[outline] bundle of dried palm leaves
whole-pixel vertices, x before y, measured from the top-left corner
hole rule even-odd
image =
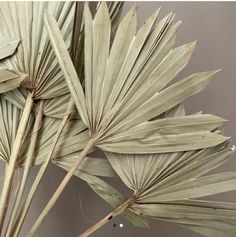
[[[106,3],[60,2],[27,2],[23,3],[4,2],[0,4],[0,93],[0,158],[6,162],[6,170],[0,202],[0,232],[7,237],[15,237],[19,235],[34,195],[50,162],[60,166],[68,172],[28,233],[27,237],[33,236],[48,213],[58,199],[73,175],[85,180],[96,193],[116,209],[80,236],[88,236],[118,214],[122,214],[135,225],[139,227],[148,227],[147,217],[158,218],[177,223],[206,236],[236,236],[236,208],[235,204],[195,200],[199,198],[236,189],[236,172],[228,172],[204,175],[226,162],[232,150],[229,139],[223,135],[220,128],[225,120],[217,116],[201,113],[186,115],[182,104],[185,99],[201,91],[213,77],[216,71],[196,73],[175,83],[171,83],[175,77],[187,64],[195,47],[195,41],[175,48],[175,34],[181,22],[173,23],[174,17],[171,13],[156,23],[159,10],[149,17],[137,32],[136,7],[132,7],[120,22],[119,18],[123,4],[119,2]],[[120,178],[134,193],[130,198],[126,198],[113,187],[99,177]],[[23,172],[12,209],[8,208],[14,176],[18,168],[22,168]],[[41,165],[30,190],[25,189],[30,169],[34,165]],[[89,154],[97,149],[102,150],[108,159],[91,158]],[[9,221],[5,218],[9,211]]]

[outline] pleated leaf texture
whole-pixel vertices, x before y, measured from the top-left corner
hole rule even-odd
[[[45,158],[50,150],[55,136],[61,121],[50,117],[63,118],[68,102],[71,96],[58,66],[56,62],[54,61],[55,57],[51,50],[43,24],[43,14],[46,9],[58,19],[66,35],[62,35],[67,42],[66,47],[69,48],[73,62],[82,82],[84,78],[83,74],[84,63],[83,58],[84,52],[83,21],[83,14],[84,2],[78,2],[73,6],[74,3],[38,3],[9,3],[5,2],[0,4],[0,13],[2,21],[1,28],[4,29],[1,33],[0,48],[0,62],[1,67],[0,76],[0,83],[3,82],[0,89],[0,93],[5,93],[0,96],[0,126],[1,130],[0,141],[0,159],[9,164],[13,144],[15,140],[17,131],[27,96],[27,90],[34,89],[28,87],[28,83],[37,85],[42,85],[46,92],[50,92],[55,98],[52,99],[43,92],[43,96],[34,95],[35,104],[33,112],[38,113],[39,101],[43,101],[44,105],[43,112],[44,117],[39,132],[34,154],[32,158],[32,165],[39,165],[45,162]],[[51,162],[67,170],[73,165],[77,158],[79,153],[87,143],[89,138],[87,129],[80,120],[70,120],[64,129],[56,146]],[[108,161],[104,159],[92,158],[88,156],[83,161],[76,174],[77,176],[94,185],[99,183],[104,184],[106,183],[96,176],[112,177],[117,176]],[[24,167],[27,159],[29,146],[33,129],[34,116],[31,114],[24,136],[20,153],[15,168]],[[112,22],[112,34],[114,35],[123,3],[121,2],[110,2],[108,4]],[[141,220],[146,218],[140,217],[128,210],[125,215],[130,221],[139,226],[145,225]],[[100,2],[89,3],[93,15],[95,13]],[[58,94],[53,94],[56,86],[58,82],[63,89]],[[119,196],[119,201],[121,202],[126,199],[117,191],[115,191]],[[66,24],[62,17],[67,18],[69,13],[70,15]],[[7,36],[12,35],[19,39],[12,39]],[[38,76],[39,70],[43,70],[39,79]],[[73,113],[72,118],[78,118],[77,114]],[[15,51],[20,44],[20,52]],[[15,32],[9,29],[14,25]],[[15,53],[15,58],[8,58]],[[17,90],[12,90],[18,87],[21,87]],[[12,82],[7,85],[6,81]],[[27,29],[34,29],[32,32]],[[47,57],[50,57],[50,64]],[[114,201],[117,203],[117,196]],[[17,22],[18,18],[22,22]],[[39,89],[35,88],[35,93]],[[24,79],[27,80],[21,84]]]
[[[25,73],[27,77],[24,83],[18,79],[18,85],[14,82],[15,88],[22,86],[19,90],[9,91],[13,89],[10,84],[8,89],[9,93],[6,93],[6,98],[23,110],[27,93],[24,89],[34,91],[34,100],[44,100],[44,107],[43,112],[45,116],[62,118],[67,106],[70,96],[68,88],[54,54],[48,38],[46,30],[44,26],[44,21],[43,17],[46,10],[56,18],[63,33],[63,37],[66,43],[66,48],[71,48],[70,51],[78,70],[79,75],[83,80],[83,29],[83,22],[81,16],[84,3],[64,2],[2,2],[0,5],[1,32],[0,37],[0,60],[7,57],[15,52],[17,45],[19,48],[16,52],[15,56],[0,62],[0,68],[14,70],[18,72]],[[115,3],[109,3],[109,9],[112,20],[116,25],[122,3],[119,2]],[[90,4],[93,14],[100,3],[96,2]],[[78,118],[77,113],[75,113],[74,118]],[[0,93],[7,91],[1,89]],[[113,31],[116,29],[113,26]]]
[[[1,54],[0,69],[6,69],[0,71],[1,76],[8,70],[18,73],[26,74],[25,80],[18,80],[17,83],[13,81],[15,79],[7,80],[6,76],[6,82],[15,83],[15,87],[22,86],[16,90],[9,86],[8,93],[6,93],[6,98],[23,110],[27,91],[32,91],[34,100],[44,100],[44,115],[55,117],[60,117],[58,106],[65,109],[70,97],[68,88],[65,82],[64,77],[57,62],[55,55],[50,44],[44,24],[43,16],[46,9],[56,18],[63,33],[63,37],[66,43],[68,49],[71,41],[73,23],[75,8],[74,2],[1,2],[0,7],[0,42]],[[6,49],[10,55],[15,52],[11,57],[6,57]],[[9,42],[4,47],[4,42]],[[6,92],[7,90],[3,91],[1,88],[0,92]],[[16,51],[13,50],[17,47]]]
[[[172,24],[174,15],[170,14],[155,24],[159,10],[150,16],[140,29],[136,32],[136,7],[131,8],[119,25],[112,44],[110,44],[111,22],[106,3],[103,1],[93,19],[87,3],[84,9],[85,38],[84,43],[85,51],[85,91],[84,91],[69,55],[61,33],[55,19],[47,13],[45,23],[54,49],[81,118],[90,131],[90,135],[95,145],[105,151],[124,153],[161,153],[192,150],[214,146],[223,142],[228,138],[211,131],[223,124],[224,119],[213,115],[184,116],[177,119],[158,119],[159,116],[191,96],[201,91],[213,77],[216,71],[196,73],[172,85],[168,85],[187,64],[195,47],[195,42],[190,43],[174,48],[176,30],[180,23]]]
[[[129,154],[105,153],[112,166],[127,187],[133,190],[132,202],[127,208],[142,216],[161,219],[166,221],[173,222],[200,234],[204,236],[211,237],[219,236],[231,237],[235,236],[236,230],[236,204],[230,203],[201,200],[199,198],[221,193],[231,191],[236,189],[236,172],[223,172],[209,175],[207,173],[224,164],[228,159],[230,154],[233,153],[233,149],[227,141],[217,146],[196,151],[179,152],[168,154],[133,155]]]
[[[44,116],[35,150],[34,159],[34,164],[40,164],[44,161],[46,153],[51,149],[52,141],[57,131],[60,121],[49,117],[63,118],[69,100],[71,96],[65,81],[50,43],[44,24],[43,16],[46,9],[57,18],[64,33],[63,36],[67,43],[67,48],[73,51],[72,56],[78,69],[83,71],[83,60],[77,60],[82,57],[83,53],[82,33],[75,28],[72,35],[73,22],[81,30],[83,24],[81,12],[83,12],[84,3],[79,3],[73,6],[74,3],[42,2],[0,2],[0,16],[2,20],[0,24],[1,29],[0,36],[0,69],[0,93],[2,93],[0,99],[1,119],[0,123],[2,132],[0,136],[1,158],[8,162],[12,151],[12,145],[14,141],[22,114],[21,110],[24,108],[28,89],[34,89],[24,85],[29,83],[36,85],[33,97],[34,101],[34,111],[37,115],[39,103],[43,103],[43,112]],[[62,134],[56,149],[53,160],[56,159],[65,162],[69,155],[68,162],[72,162],[86,143],[89,137],[87,129],[75,113],[71,117],[79,119],[76,121],[70,121]],[[18,166],[23,166],[28,153],[27,149],[30,142],[33,125],[34,115],[32,112],[20,153],[18,159]],[[122,3],[118,2],[116,3],[109,3],[109,9],[112,19],[114,25],[116,25]],[[42,97],[36,95],[41,85],[44,91]],[[90,5],[95,13],[98,3],[91,3]],[[56,97],[53,99],[43,95],[47,92]],[[65,88],[57,90],[57,83],[60,88]],[[114,26],[113,31],[117,28]],[[21,19],[20,23],[17,19]],[[80,46],[75,48],[75,45]],[[19,89],[13,90],[18,87]]]
[[[52,162],[65,169],[71,167],[75,162],[79,152],[84,148],[89,138],[88,131],[81,120],[72,120],[69,121],[60,137],[51,161]],[[0,95],[0,159],[7,163],[9,162],[10,156],[17,131],[20,119],[22,115],[22,111],[7,100],[5,99],[4,95]],[[35,149],[33,160],[33,165],[38,165],[43,163],[47,154],[50,149],[54,137],[57,131],[60,121],[52,118],[46,117],[40,129]],[[86,157],[80,168],[82,171],[91,175],[95,175],[109,177],[114,177],[115,175],[114,171],[109,163],[106,159]],[[33,116],[31,116],[28,123],[24,136],[21,151],[18,158],[16,168],[23,167],[27,156],[32,130],[32,125],[34,121]]]
[[[19,39],[15,39],[4,37],[1,36],[0,41],[0,60],[1,60],[10,56],[14,54],[18,46],[20,41]]]
[[[26,75],[22,73],[17,73],[7,70],[3,69],[1,70],[0,71],[0,93],[3,93],[8,91],[13,90],[19,87],[21,83],[26,77]],[[19,39],[15,39],[4,37],[1,34],[0,36],[0,60],[2,60],[12,56],[15,53],[20,41]]]

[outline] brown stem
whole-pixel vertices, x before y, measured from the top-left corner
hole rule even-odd
[[[104,225],[106,224],[117,216],[121,214],[129,207],[135,202],[135,198],[133,197],[132,197],[126,201],[113,211],[98,222],[92,226],[80,235],[78,236],[81,237],[85,237],[89,236],[99,229]]]

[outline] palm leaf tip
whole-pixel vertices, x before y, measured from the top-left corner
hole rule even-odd
[[[48,30],[49,35],[59,63],[64,74],[65,78],[68,83],[68,86],[71,91],[72,95],[75,99],[75,103],[77,108],[80,113],[81,118],[86,125],[88,124],[87,114],[87,110],[85,104],[85,102],[84,93],[72,61],[69,55],[69,53],[65,44],[59,28],[55,19],[46,11],[44,14],[45,25]]]

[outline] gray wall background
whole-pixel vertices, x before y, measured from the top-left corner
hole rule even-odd
[[[201,110],[205,113],[212,113],[230,120],[225,127],[225,131],[226,135],[231,136],[236,144],[236,118],[235,107],[236,95],[235,91],[236,87],[236,80],[235,76],[236,68],[236,2],[142,2],[138,2],[139,7],[138,16],[139,25],[158,7],[162,7],[159,19],[171,11],[176,13],[176,20],[181,19],[183,23],[178,32],[177,37],[177,46],[193,40],[198,40],[197,47],[189,64],[179,77],[184,77],[194,72],[222,68],[222,71],[217,75],[215,80],[200,94],[189,99],[186,103],[187,112],[189,113]],[[38,232],[37,237],[76,237],[80,233],[109,212],[112,210],[106,203],[93,193],[85,183],[74,177]],[[119,217],[94,234],[93,237],[132,237],[155,236],[168,237],[172,236],[179,237],[197,237],[198,235],[174,225],[160,221],[150,221],[151,226],[150,230],[144,230],[135,228],[129,223],[121,217]],[[38,215],[57,186],[65,175],[65,171],[51,165],[47,171],[46,176],[43,181],[32,204],[31,210],[26,221],[26,227],[30,226]],[[232,192],[227,194],[216,196],[211,198],[232,202],[236,201],[236,192]],[[225,170],[230,169],[236,170],[236,155],[221,169]],[[124,11],[125,13],[133,3],[126,1]],[[120,188],[126,191],[121,184],[116,183]],[[21,236],[24,237],[28,228],[26,228]],[[120,223],[124,224],[123,228],[118,227]],[[83,210],[81,210],[80,199],[83,206]],[[117,223],[117,228],[112,225]]]

